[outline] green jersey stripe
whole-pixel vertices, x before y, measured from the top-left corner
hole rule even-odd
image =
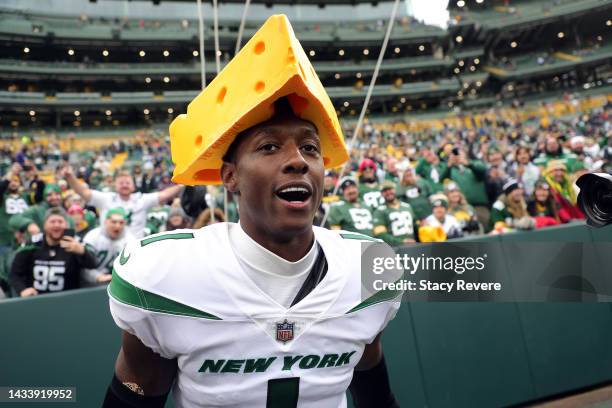
[[[175,233],[171,234],[165,234],[157,236],[147,238],[140,241],[142,247],[152,243],[164,240],[173,239],[177,240],[180,239],[190,239],[194,238],[193,233]]]
[[[113,298],[120,302],[146,310],[156,312],[168,314],[185,316],[215,320],[223,320],[216,316],[158,295],[139,288],[122,279],[113,269],[112,278],[108,291]]]
[[[341,233],[340,236],[345,239],[362,240],[377,242],[382,242],[381,240],[364,235],[355,233]]]
[[[403,291],[399,290],[381,290],[376,293],[354,307],[345,314],[349,314],[354,312],[365,308],[385,301],[394,299],[399,296],[403,294]]]

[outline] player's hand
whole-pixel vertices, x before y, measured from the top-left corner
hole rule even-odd
[[[38,292],[35,288],[31,287],[30,287],[25,289],[20,292],[20,297],[27,297],[34,296],[38,295]]]
[[[60,246],[68,252],[77,254],[82,255],[85,251],[85,247],[77,241],[74,237],[68,236],[63,236],[60,242]]]
[[[111,281],[112,277],[112,274],[101,274],[103,275],[98,275],[96,278],[96,282],[101,283],[103,283]]]
[[[40,229],[37,224],[33,223],[32,223],[27,226],[27,232],[32,236],[38,235],[40,233]]]

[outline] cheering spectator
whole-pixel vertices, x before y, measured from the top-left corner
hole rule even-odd
[[[351,231],[360,233],[371,236],[373,228],[372,214],[369,208],[363,201],[359,200],[359,194],[356,181],[350,178],[345,178],[340,185],[340,190],[344,200],[337,202],[331,204],[328,220],[331,229]]]
[[[572,220],[579,219],[584,219],[585,217],[577,204],[577,196],[572,181],[567,173],[567,168],[563,161],[559,160],[551,160],[548,164],[544,173],[545,179],[551,188],[551,194],[553,198],[559,206],[559,218],[562,223],[566,223]]]
[[[86,221],[85,216],[85,210],[81,206],[77,204],[73,204],[68,208],[67,212],[74,224],[75,230],[75,237],[79,242],[83,242],[83,239],[87,233],[94,228]]]
[[[536,228],[558,225],[561,222],[559,216],[559,204],[554,199],[550,191],[550,187],[546,181],[540,180],[535,184],[535,188],[531,198],[527,204],[527,209],[529,213],[536,220]]]
[[[428,183],[417,174],[413,168],[407,168],[404,172],[400,183],[398,187],[398,191],[397,195],[400,200],[410,205],[414,212],[416,220],[421,220],[431,214],[431,205],[428,197],[433,193]]]
[[[111,280],[112,265],[114,260],[125,246],[128,241],[134,238],[125,227],[127,219],[127,214],[123,208],[117,207],[106,212],[106,218],[102,226],[93,229],[84,237],[83,242],[90,251],[95,255],[96,261],[95,267],[84,270],[82,277],[86,285],[89,285],[107,282]]]
[[[71,166],[66,166],[62,171],[62,175],[69,183],[71,188],[85,200],[90,205],[96,207],[100,215],[100,219],[106,219],[106,213],[110,208],[121,207],[128,213],[128,228],[133,235],[137,238],[141,238],[144,234],[147,211],[156,206],[167,202],[179,194],[184,186],[174,186],[158,192],[144,194],[134,192],[134,185],[132,177],[130,173],[123,171],[119,172],[115,178],[115,192],[103,192],[96,190],[91,190],[75,178]]]
[[[534,161],[534,164],[543,168],[546,168],[549,162],[553,160],[555,161],[559,161],[565,165],[566,169],[572,171],[576,162],[576,156],[572,153],[565,152],[555,136],[548,135],[545,140],[545,151],[540,154]]]
[[[442,240],[458,238],[463,236],[462,228],[456,218],[448,213],[448,198],[443,194],[439,193],[431,196],[432,208],[432,214],[425,219],[423,223],[423,227],[437,228],[441,228],[444,233],[444,239],[425,239],[421,238],[422,232],[429,231],[427,228],[419,229],[419,236],[422,241]]]
[[[509,175],[515,179],[524,186],[525,195],[530,196],[533,194],[535,185],[540,176],[540,168],[531,162],[530,151],[526,146],[521,146],[517,148],[514,158],[515,159],[510,168]]]
[[[529,215],[525,201],[522,185],[514,179],[510,179],[503,187],[503,193],[494,204],[491,213],[491,219],[494,225],[496,231],[504,230],[508,228],[524,230],[529,230],[535,227],[535,220]]]
[[[180,207],[176,207],[171,209],[168,215],[165,227],[165,231],[170,231],[178,229],[190,228],[191,224],[191,220]]]
[[[359,168],[360,177],[359,178],[359,198],[368,206],[372,209],[376,208],[384,202],[381,195],[376,175],[377,167],[376,163],[372,160],[366,158],[360,163]]]
[[[455,148],[449,156],[448,161],[448,167],[442,178],[449,178],[457,183],[458,187],[464,194],[469,204],[473,206],[476,212],[479,222],[484,226],[485,230],[489,230],[490,215],[489,204],[485,188],[486,166],[483,162],[474,160],[468,161],[464,152]]]
[[[399,200],[396,197],[395,183],[391,181],[384,181],[381,188],[381,193],[385,201],[384,205],[378,207],[373,214],[374,236],[383,240],[390,245],[397,246],[404,244],[414,243],[415,239],[414,228],[416,219],[413,211],[410,205]]]
[[[20,224],[27,221],[28,225],[27,229],[31,236],[39,234],[45,221],[45,217],[48,210],[54,208],[63,209],[62,205],[61,190],[57,184],[46,184],[44,191],[44,195],[45,201],[39,204],[29,207],[21,213],[12,216],[12,218],[18,218]],[[74,227],[72,219],[68,218],[69,227],[73,228]]]
[[[26,200],[20,193],[21,183],[19,175],[21,171],[21,166],[15,162],[0,182],[0,255],[11,249],[13,242],[13,233],[9,227],[9,219],[14,215],[23,213],[28,207]]]
[[[470,205],[456,183],[451,182],[446,185],[445,190],[448,200],[448,213],[456,218],[461,226],[463,232],[468,235],[481,234],[484,232],[482,226],[478,221],[474,208]]]
[[[415,169],[416,173],[428,182],[433,192],[439,192],[443,190],[442,182],[444,173],[446,172],[446,164],[440,161],[439,156],[435,153],[433,149],[426,147],[422,148],[422,157],[419,161]]]
[[[47,209],[43,225],[43,235],[34,237],[31,243],[21,248],[16,254],[12,264],[9,278],[11,286],[22,297],[32,296],[44,293],[56,292],[78,288],[80,284],[80,273],[83,268],[93,268],[96,263],[95,256],[73,237],[64,234],[68,225],[66,212],[57,206]]]

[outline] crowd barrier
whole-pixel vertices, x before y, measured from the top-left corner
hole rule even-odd
[[[383,342],[393,388],[402,407],[491,407],[512,405],[570,392],[610,381],[612,376],[612,304],[604,303],[426,303],[403,303],[398,315],[384,333]],[[111,377],[120,342],[120,332],[115,326],[109,313],[105,288],[91,288],[23,300],[15,299],[0,302],[0,386],[76,386],[77,404],[44,403],[45,407],[64,406],[95,407],[100,405]],[[581,224],[486,238],[506,242],[529,241],[590,242],[612,241],[612,227],[596,230]]]

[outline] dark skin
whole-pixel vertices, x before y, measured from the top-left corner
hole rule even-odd
[[[323,193],[324,166],[320,148],[320,140],[315,126],[296,117],[275,118],[254,127],[243,134],[234,152],[231,162],[225,162],[220,170],[225,187],[232,193],[239,192],[240,222],[245,232],[259,244],[286,260],[294,262],[304,257],[314,242],[312,223]],[[136,336],[123,332],[122,346],[115,365],[116,376],[121,382],[135,384],[148,396],[163,395],[169,391],[177,373],[177,361],[163,358],[145,346]],[[311,196],[302,204],[296,207],[280,199],[276,192],[295,183],[310,190]],[[380,333],[372,343],[366,346],[362,357],[355,369],[366,370],[378,364],[382,356]]]

